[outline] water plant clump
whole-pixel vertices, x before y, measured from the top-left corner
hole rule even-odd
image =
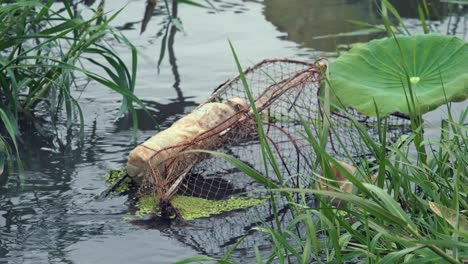
[[[255,248],[257,263],[448,263],[465,263],[468,258],[467,246],[468,230],[467,204],[468,169],[467,152],[468,133],[466,123],[468,119],[468,108],[462,110],[459,117],[455,117],[451,104],[446,104],[448,117],[442,121],[440,140],[424,140],[423,131],[419,123],[413,121],[411,129],[407,134],[399,136],[397,142],[388,142],[389,128],[387,120],[377,116],[378,139],[367,132],[361,119],[354,118],[342,108],[340,113],[352,119],[352,129],[343,130],[324,114],[322,121],[313,124],[301,117],[301,125],[309,146],[316,154],[316,161],[322,167],[322,175],[315,173],[303,175],[319,179],[339,180],[333,172],[338,170],[343,177],[353,185],[352,192],[339,188],[301,185],[291,188],[280,186],[268,186],[268,175],[258,173],[249,166],[238,166],[246,175],[262,183],[272,192],[288,198],[295,194],[299,196],[297,200],[289,202],[288,210],[293,219],[281,224],[276,198],[270,199],[275,223],[262,223],[254,229],[271,239],[271,251],[265,255]],[[350,152],[355,149],[361,152],[364,146],[370,150],[369,155],[347,155],[347,159],[356,165],[355,172],[347,170],[325,147],[329,142],[330,135],[334,134],[341,139],[347,137],[346,131],[352,134],[353,128],[361,133],[352,138],[354,143],[359,138],[363,144],[346,145],[346,141],[340,139],[335,147],[344,147]],[[240,241],[223,258],[203,257],[205,261],[236,263],[240,261],[230,254],[239,245]],[[279,161],[273,156],[263,155],[265,167],[277,165]],[[410,116],[416,116],[421,114],[410,102],[406,101]],[[422,75],[414,74],[405,77],[420,77],[408,81],[416,84],[424,82]],[[307,194],[317,198],[317,204],[307,204]],[[233,50],[239,72],[242,76],[241,67]],[[262,150],[268,153],[270,146],[267,142]],[[333,205],[333,199],[340,199],[340,206]],[[229,158],[233,164],[241,162],[236,158]],[[288,175],[277,174],[281,182]],[[248,83],[244,82],[245,91],[250,93]],[[313,134],[316,130],[324,132],[322,136]],[[416,146],[419,155],[411,154]],[[370,179],[359,179],[360,175],[365,176]],[[184,263],[196,262],[195,258]],[[325,106],[331,102],[325,101]]]
[[[119,180],[128,173],[125,167],[119,169],[111,170],[102,177],[105,179],[108,186],[111,187]],[[132,182],[130,178],[126,177],[116,186],[114,187],[113,192],[124,194],[122,193],[126,193],[131,190],[132,184]]]
[[[267,200],[259,198],[238,197],[234,197],[224,200],[210,200],[202,198],[179,195],[174,195],[171,200],[172,205],[181,215],[187,221],[219,214],[236,210],[243,209],[262,204]],[[160,211],[155,211],[155,208],[159,208],[160,197],[156,195],[147,195],[140,198],[137,203],[139,210],[134,214],[138,216],[142,217],[152,213],[156,213],[156,215],[160,215]],[[174,219],[177,215],[173,215]]]
[[[72,7],[73,1],[63,0],[61,1],[9,1],[0,5],[0,60],[0,142],[6,143],[6,147],[0,150],[0,164],[12,159],[11,155],[21,149],[19,138],[26,133],[32,134],[37,131],[40,135],[62,140],[55,131],[65,130],[71,137],[78,126],[80,134],[84,136],[84,121],[85,115],[80,104],[80,93],[76,94],[75,89],[86,93],[85,82],[78,81],[84,77],[91,79],[124,97],[118,115],[122,116],[128,112],[135,113],[132,102],[136,102],[144,109],[144,104],[133,94],[136,80],[137,54],[136,48],[121,34],[108,25],[119,12],[107,17],[103,10],[103,4],[86,16]],[[131,67],[123,61],[112,47],[109,41],[119,42],[130,49],[132,54]],[[17,155],[17,163],[21,159]]]

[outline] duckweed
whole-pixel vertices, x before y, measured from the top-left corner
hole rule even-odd
[[[262,203],[266,200],[257,198],[233,197],[226,200],[209,200],[201,198],[177,195],[175,195],[171,200],[172,205],[177,208],[185,220],[192,220],[231,211],[251,207]],[[155,208],[158,208],[159,198],[157,195],[148,195],[140,198],[138,202],[138,207],[140,208],[136,213],[137,216],[142,217],[153,212]],[[160,213],[156,212],[157,216]]]
[[[107,174],[104,175],[104,179],[106,180],[108,186],[112,186],[117,180],[127,173],[125,167],[122,168],[114,170],[110,170]],[[131,181],[128,177],[119,184],[115,189],[115,192],[120,193],[124,193],[129,191],[131,186]]]

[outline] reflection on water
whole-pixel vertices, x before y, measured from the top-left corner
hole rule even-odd
[[[25,176],[19,176],[14,170],[0,178],[0,263],[112,263],[121,262],[144,263],[170,263],[174,260],[199,254],[219,255],[228,250],[238,237],[257,224],[259,217],[268,217],[269,208],[264,208],[260,215],[254,210],[243,211],[182,225],[178,224],[154,222],[145,230],[122,219],[129,214],[126,197],[115,197],[101,202],[93,198],[106,188],[102,177],[109,169],[124,166],[128,152],[135,146],[130,142],[132,123],[130,115],[114,122],[121,98],[91,82],[80,98],[86,119],[84,139],[77,138],[78,127],[71,131],[52,131],[59,138],[52,138],[30,131],[24,135],[21,153],[26,169]],[[220,11],[216,13],[185,5],[171,6],[172,15],[180,16],[188,34],[179,34],[174,26],[167,24],[167,12],[160,6],[155,12],[147,33],[139,35],[139,25],[146,0],[131,0],[114,24],[137,46],[140,53],[138,75],[137,92],[149,110],[139,110],[137,115],[139,126],[138,143],[157,132],[156,126],[167,127],[177,118],[190,111],[219,84],[236,72],[226,41],[227,36],[233,40],[239,53],[254,61],[270,57],[290,57],[296,54],[307,54],[306,59],[311,57],[307,49],[301,49],[293,42],[322,51],[334,50],[337,43],[365,41],[374,36],[366,35],[350,38],[313,39],[317,36],[356,30],[344,19],[359,20],[379,24],[378,13],[372,5],[373,0],[267,0],[263,2],[234,0],[213,1]],[[436,25],[445,33],[454,34],[466,40],[467,24],[467,7],[453,6],[451,11],[444,3],[435,8],[440,11],[441,22]],[[264,245],[260,249],[268,250],[268,241],[254,235],[237,254],[249,261],[255,257],[246,252],[256,244]],[[407,18],[416,16],[405,12],[407,1],[391,1]],[[108,8],[115,10],[127,4],[126,0],[106,2]],[[116,43],[115,47],[124,60],[129,58],[129,53]],[[165,54],[158,73],[158,59],[164,44]],[[287,40],[278,39],[284,32],[288,33]],[[102,1],[83,1],[95,6]],[[433,122],[435,131],[440,124]],[[456,108],[463,110],[467,105]]]
[[[172,24],[169,19],[164,26],[161,41],[161,47],[160,54],[157,65],[157,72],[159,75],[159,69],[166,53],[168,54],[168,59],[174,80],[173,87],[178,98],[172,99],[170,103],[164,104],[152,101],[142,100],[147,108],[147,112],[142,109],[137,109],[138,127],[139,130],[153,130],[160,125],[163,127],[167,127],[178,117],[182,114],[188,112],[198,105],[195,101],[186,99],[192,99],[189,97],[184,97],[183,92],[180,87],[181,79],[179,71],[174,47],[175,45],[175,36],[178,31],[175,25]],[[116,121],[117,131],[132,129],[133,124],[133,118],[130,114]],[[178,2],[173,0],[171,7],[171,17],[178,17]]]
[[[142,100],[148,110],[137,109],[138,127],[139,131],[144,131],[149,130],[153,131],[159,127],[167,127],[171,124],[184,113],[188,112],[195,108],[199,104],[186,97],[179,97],[171,100],[171,103],[163,104],[157,102]],[[116,121],[116,132],[128,130],[132,129],[133,125],[133,118],[130,114]]]
[[[265,9],[264,11],[266,19],[278,28],[278,30],[287,33],[287,38],[308,47],[323,51],[335,51],[338,43],[347,43],[364,42],[369,40],[376,35],[364,35],[338,39],[334,37],[322,39],[314,39],[317,37],[344,32],[348,32],[356,30],[360,28],[350,23],[348,20],[360,20],[367,23],[374,24],[378,24],[378,14],[375,8],[373,0],[358,1],[340,0],[291,0],[287,1],[279,0],[265,0]]]
[[[80,239],[100,234],[113,227],[98,223],[98,219],[105,219],[112,220],[112,213],[121,213],[124,208],[111,202],[91,205],[89,202],[93,200],[94,193],[101,189],[96,173],[107,161],[116,160],[122,160],[122,156],[117,152],[113,153],[109,147],[109,140],[113,141],[113,148],[121,147],[118,151],[128,151],[128,137],[123,137],[119,140],[117,135],[111,138],[96,135],[92,125],[87,130],[87,135],[82,143],[73,142],[60,147],[53,142],[49,144],[43,144],[33,139],[24,139],[24,144],[29,147],[21,152],[24,164],[27,169],[24,176],[20,176],[15,173],[10,173],[8,183],[0,189],[0,220],[0,236],[1,244],[0,261],[7,259],[12,263],[32,262],[37,263],[49,261],[54,262],[61,262],[65,260],[64,248]],[[15,183],[18,178],[22,181],[20,187]],[[92,219],[86,215],[93,215]]]
[[[265,6],[264,13],[267,20],[277,27],[279,31],[287,33],[286,38],[307,47],[322,51],[335,51],[338,44],[349,44],[359,42],[366,42],[373,38],[386,36],[382,33],[377,34],[364,30],[359,34],[351,36],[332,36],[336,34],[362,30],[363,28],[352,23],[351,21],[357,21],[376,25],[383,24],[379,17],[379,9],[374,0],[291,0],[287,1],[279,0],[265,0]],[[440,21],[445,19],[449,13],[453,15],[455,19],[462,19],[464,13],[466,15],[466,9],[461,6],[442,3],[438,0],[432,0],[428,2],[428,8],[431,14],[430,20],[436,21]],[[418,1],[396,0],[391,0],[391,2],[403,18],[416,19],[412,21],[405,20],[410,26],[419,27],[419,15],[417,11],[417,7]],[[455,22],[453,26],[463,25],[463,24]]]
[[[402,18],[412,18],[419,19],[418,8],[418,1],[394,0],[388,1],[397,9]],[[449,13],[449,7],[450,9],[455,5],[450,5],[444,2],[437,0],[427,0],[428,9],[431,16],[429,19],[432,20],[441,20],[445,18]]]

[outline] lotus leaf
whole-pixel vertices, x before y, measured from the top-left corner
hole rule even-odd
[[[396,112],[409,113],[406,95],[408,95],[410,84],[415,97],[416,105],[423,114],[449,102],[459,102],[468,98],[468,47],[467,43],[455,37],[430,34],[428,35],[406,36],[371,41],[366,45],[356,46],[329,65],[329,83],[331,88],[332,102],[347,107],[351,107],[364,114],[372,116],[376,115],[374,100],[381,115],[386,115]]]

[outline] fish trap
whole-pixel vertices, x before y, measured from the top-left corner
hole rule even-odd
[[[266,139],[270,145],[278,165],[277,171],[265,167],[259,140],[257,123],[240,75],[219,86],[208,99],[186,116],[176,122],[169,128],[157,134],[137,147],[130,153],[127,168],[129,175],[140,185],[140,196],[150,193],[158,195],[160,210],[165,217],[174,213],[170,199],[175,195],[213,200],[221,200],[262,187],[259,183],[248,177],[224,158],[214,155],[210,155],[209,151],[225,153],[243,162],[275,182],[278,171],[286,179],[289,186],[309,187],[314,181],[314,173],[320,169],[316,161],[316,154],[305,136],[304,122],[311,128],[314,137],[318,137],[317,122],[324,116],[320,100],[323,65],[287,59],[263,60],[243,72],[261,121]],[[331,111],[329,120],[333,128],[330,132],[326,151],[338,159],[345,160],[349,158],[365,157],[371,153],[361,141],[359,132],[352,123],[350,116],[365,126],[369,135],[378,141],[377,120],[350,110],[346,112],[335,110]],[[387,117],[387,141],[395,141],[408,127],[409,122],[406,116],[395,114]]]

